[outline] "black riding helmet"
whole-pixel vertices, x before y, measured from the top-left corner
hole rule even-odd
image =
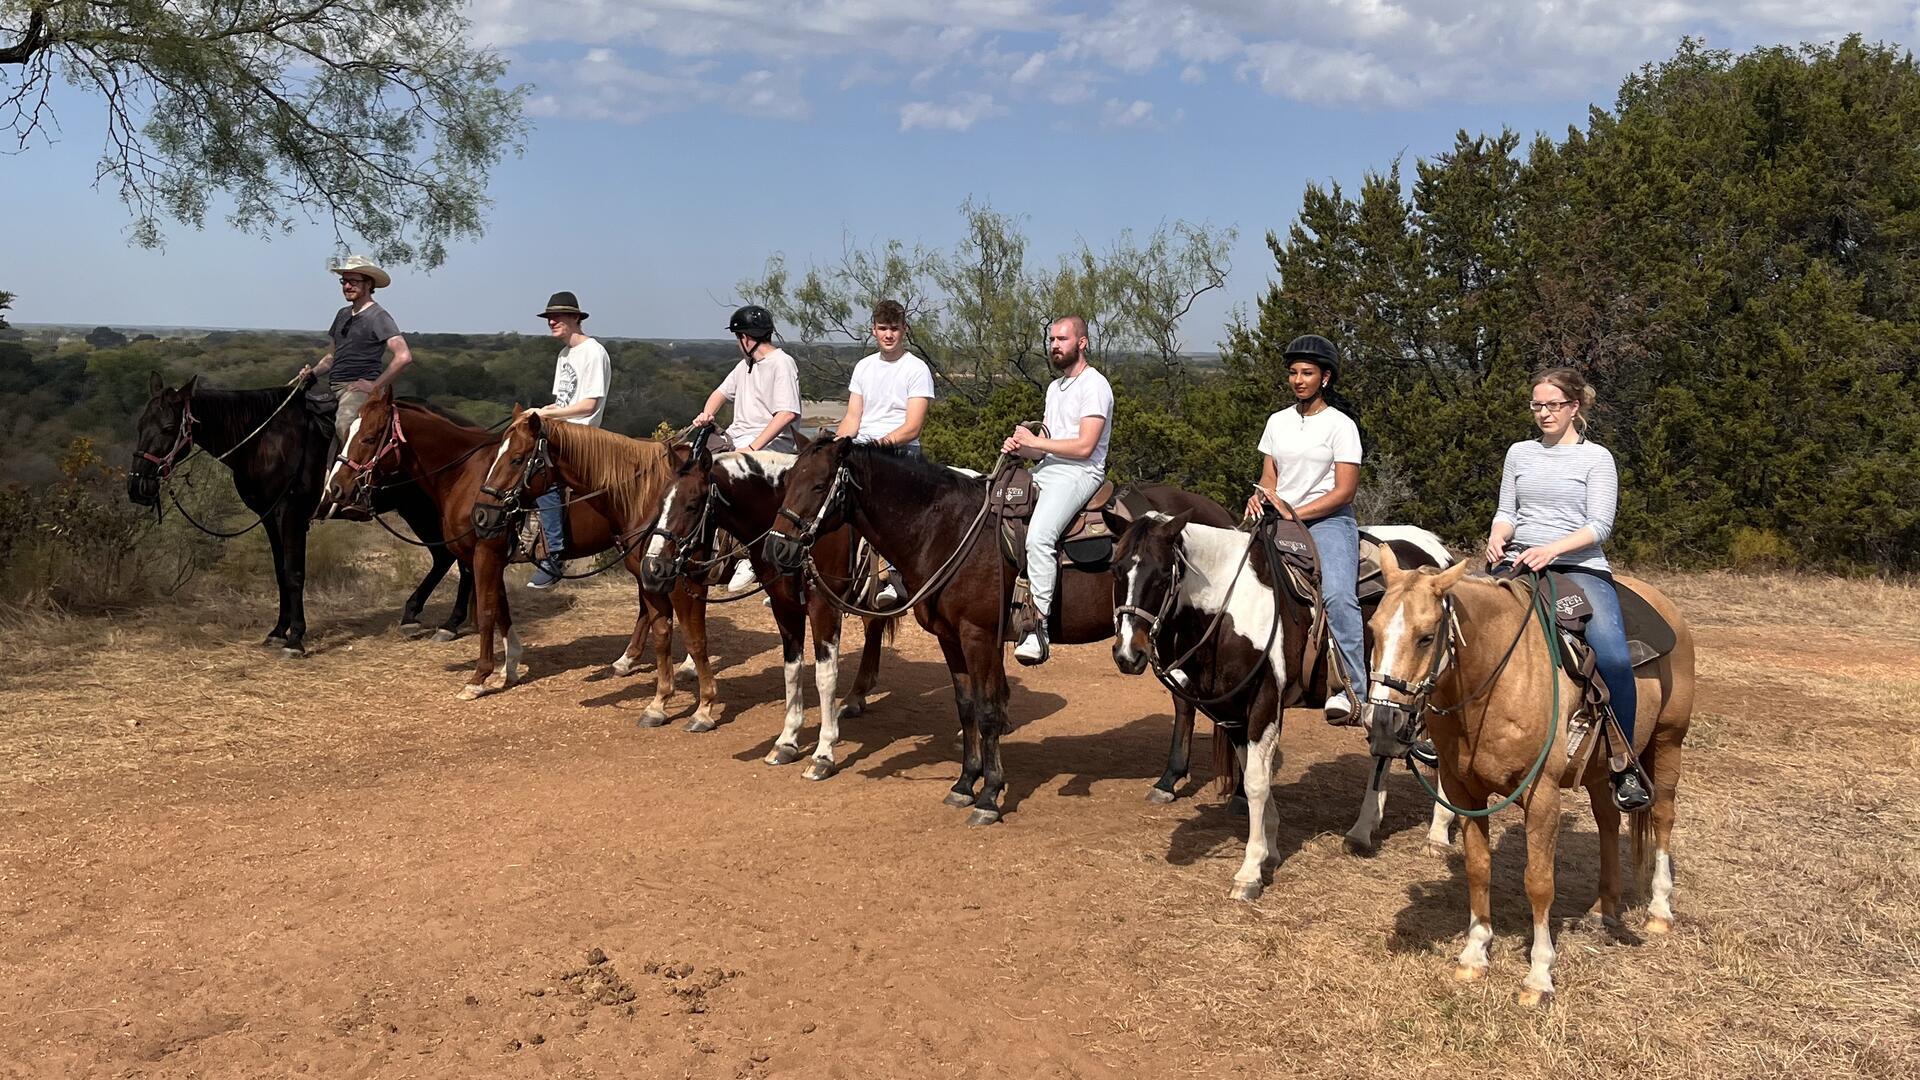
[[[1306,334],[1294,338],[1285,348],[1283,356],[1287,361],[1304,360],[1317,364],[1328,374],[1338,376],[1339,350],[1328,338],[1315,334]]]
[[[757,341],[768,341],[774,336],[775,328],[771,313],[766,309],[758,305],[746,305],[737,309],[729,320],[728,329],[730,333],[746,336]]]

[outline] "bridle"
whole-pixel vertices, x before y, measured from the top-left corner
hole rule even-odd
[[[1429,698],[1454,661],[1456,640],[1459,635],[1458,618],[1452,595],[1442,598],[1439,626],[1443,628],[1434,646],[1424,675],[1416,682],[1411,683],[1391,675],[1373,673],[1370,677],[1372,686],[1404,695],[1405,701],[1396,701],[1371,691],[1365,703],[1370,717],[1370,737],[1377,747],[1388,742],[1411,744],[1418,736],[1428,711],[1449,714],[1465,708],[1479,693],[1447,709],[1432,708]],[[1496,677],[1507,662],[1504,658],[1492,677]],[[1403,751],[1386,756],[1401,756]],[[1511,646],[1506,656],[1513,655]]]
[[[544,431],[535,437],[534,445],[525,457],[517,480],[504,492],[491,485],[484,484],[479,488],[480,494],[496,501],[490,504],[476,501],[472,511],[472,520],[475,531],[482,539],[492,539],[505,531],[511,518],[522,508],[526,490],[534,477],[553,468],[553,464],[547,438]]]
[[[776,566],[787,573],[796,573],[804,566],[809,551],[818,538],[827,519],[845,497],[848,488],[858,489],[847,464],[842,463],[838,468],[822,502],[809,521],[783,504],[777,515],[791,522],[799,530],[792,534],[770,531],[765,538],[765,552]]]
[[[143,450],[135,452],[136,461],[143,460],[155,466],[154,480],[165,481],[177,465],[190,455],[193,442],[193,429],[196,422],[191,409],[192,398],[189,394],[183,397],[180,422],[174,445],[162,456]]]
[[[355,481],[353,502],[370,509],[373,501],[373,474],[384,459],[390,456],[397,456],[407,440],[401,425],[399,409],[390,405],[388,409],[388,421],[378,450],[364,463],[356,463],[350,456],[350,447],[344,448],[337,459],[338,463],[349,469]]]
[[[680,577],[687,572],[696,546],[711,543],[713,532],[712,521],[716,503],[727,501],[709,475],[706,480],[706,492],[701,501],[701,507],[692,527],[684,536],[674,534],[658,522],[648,530],[647,538],[657,535],[673,547],[673,555],[650,555],[642,562],[646,573],[664,584]],[[708,567],[719,560],[706,561]]]

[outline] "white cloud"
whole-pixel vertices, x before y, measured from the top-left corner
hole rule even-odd
[[[990,94],[968,93],[944,104],[929,102],[909,102],[900,108],[900,131],[904,132],[919,128],[960,132],[967,131],[981,120],[1006,114],[1007,108],[996,103]]]
[[[903,126],[962,131],[1013,106],[1104,112],[1108,99],[1129,104],[1178,82],[1196,86],[1227,72],[1271,95],[1316,104],[1402,108],[1453,100],[1522,100],[1547,96],[1607,100],[1623,72],[1668,54],[1682,35],[1704,36],[1717,48],[1830,39],[1849,30],[1892,41],[1920,37],[1920,16],[1911,0],[1752,0],[1739,6],[1704,0],[1147,0],[518,0],[473,0],[474,38],[511,51],[544,84],[534,107],[631,120],[703,104],[773,116],[805,117],[804,83],[860,89],[899,110]],[[587,49],[610,50],[601,76],[556,74],[548,57]],[[692,72],[688,63],[715,63],[712,71]]]
[[[1118,99],[1108,99],[1102,106],[1102,122],[1104,126],[1118,128],[1148,127],[1157,128],[1164,126],[1156,121],[1154,104],[1144,100],[1125,102]]]

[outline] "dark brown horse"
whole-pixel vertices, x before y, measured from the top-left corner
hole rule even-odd
[[[640,581],[644,545],[673,472],[667,443],[636,439],[580,424],[544,421],[537,412],[517,408],[495,454],[486,466],[471,505],[472,523],[483,541],[474,553],[482,652],[472,681],[461,692],[462,698],[473,698],[491,688],[493,627],[496,623],[507,638],[507,666],[503,686],[515,680],[521,646],[513,629],[503,583],[509,521],[520,508],[533,511],[536,499],[556,482],[567,488],[568,536],[561,559],[581,558],[617,548],[628,571]],[[713,730],[715,686],[708,658],[705,624],[707,583],[695,576],[676,582],[670,594],[639,586],[638,614],[630,644],[612,666],[622,676],[637,668],[650,635],[656,662],[656,694],[643,711],[640,726],[664,725],[675,684],[668,656],[674,617],[679,616],[698,677],[697,704],[686,729],[695,732]]]
[[[799,455],[789,476],[781,519],[767,539],[767,556],[790,573],[804,564],[807,545],[848,523],[893,565],[916,595],[952,557],[956,560],[949,579],[914,606],[917,620],[940,641],[950,672],[964,740],[962,772],[947,797],[948,805],[972,808],[972,825],[999,821],[1005,781],[999,750],[1008,696],[1002,635],[1015,576],[991,534],[991,521],[975,527],[986,497],[987,480],[936,465],[901,452],[839,439],[817,443]],[[1100,642],[1113,635],[1112,577],[1068,568],[1061,575],[1051,640],[1065,644]],[[1158,484],[1138,489],[1155,508],[1171,513],[1187,511],[1193,519],[1232,525],[1231,515],[1207,498]],[[1186,710],[1190,729],[1191,710],[1176,700],[1176,713]]]
[[[748,542],[748,554],[767,595],[781,637],[786,699],[785,724],[766,760],[771,765],[791,764],[803,756],[798,738],[805,714],[801,672],[801,648],[810,625],[814,643],[815,680],[821,712],[820,736],[805,775],[810,780],[829,779],[838,769],[835,756],[840,720],[864,712],[866,696],[876,683],[882,644],[891,635],[896,619],[865,618],[865,638],[858,675],[843,705],[836,705],[841,613],[819,589],[810,589],[801,577],[778,573],[752,541],[768,533],[777,517],[795,455],[769,451],[710,454],[704,438],[696,438],[697,447],[675,448],[676,476],[664,495],[654,534],[648,542],[642,580],[646,587],[661,591],[689,570],[690,561],[710,555],[716,528]],[[813,556],[843,593],[852,589],[860,576],[852,569],[853,535],[844,527],[819,539]]]
[[[150,398],[137,420],[137,447],[129,472],[129,499],[138,505],[159,506],[162,483],[196,448],[221,461],[232,473],[236,491],[266,533],[274,560],[279,606],[277,619],[264,644],[282,646],[286,656],[305,654],[304,578],[307,536],[323,490],[333,424],[309,414],[298,390],[287,387],[240,390],[201,389],[197,375],[178,388],[167,388],[157,371],[150,378]],[[416,629],[424,604],[455,559],[442,542],[441,520],[431,499],[418,492],[394,490],[375,500],[379,510],[397,512],[429,547],[433,565],[403,606],[402,630]],[[464,622],[469,583],[463,571],[450,627]]]

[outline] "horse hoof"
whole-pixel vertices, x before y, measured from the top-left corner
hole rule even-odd
[[[693,658],[689,656],[673,669],[674,678],[679,679],[690,678],[697,675],[698,670]]]
[[[863,714],[865,710],[865,704],[864,699],[850,698],[842,704],[838,715],[841,720],[857,717]]]
[[[269,634],[261,643],[262,647],[286,646],[286,637],[282,634]]]
[[[712,719],[704,717],[695,717],[685,725],[684,730],[690,733],[707,733],[715,730],[716,724]]]
[[[945,805],[956,808],[971,807],[976,799],[970,794],[951,790],[944,799]]]
[[[1249,902],[1258,900],[1264,892],[1264,885],[1258,882],[1248,883],[1240,883],[1236,882],[1228,893],[1228,898],[1236,901]]]
[[[825,781],[838,773],[838,767],[834,762],[817,758],[811,762],[804,774],[804,778],[811,781]]]
[[[458,635],[455,631],[444,628],[441,628],[433,633],[431,637],[431,641],[442,643],[454,641]]]
[[[475,700],[487,693],[486,686],[479,684],[467,684],[457,694],[458,700],[467,701]]]
[[[425,631],[420,623],[416,621],[404,621],[398,625],[399,632],[403,635],[409,637],[416,637]]]
[[[282,647],[281,653],[283,658],[292,659],[305,658],[306,652],[303,647],[292,646]]]
[[[1551,1005],[1554,993],[1550,990],[1540,990],[1532,988],[1523,988],[1517,995],[1518,1004],[1526,1008],[1543,1008]]]
[[[1163,805],[1175,803],[1177,796],[1171,791],[1157,787],[1149,789],[1145,797],[1146,801],[1150,803]]]
[[[1451,845],[1443,844],[1432,841],[1428,841],[1425,846],[1425,850],[1428,855],[1437,859],[1446,859],[1451,855],[1452,851]]]
[[[804,754],[796,747],[791,747],[776,745],[764,760],[767,764],[775,766],[782,766],[791,764],[798,761]]]
[[[1000,811],[980,807],[976,807],[969,816],[967,822],[968,826],[985,826],[998,823],[1001,819]]]
[[[637,721],[637,726],[644,728],[655,728],[662,727],[668,722],[668,718],[664,711],[656,709],[649,709],[644,711]]]
[[[1456,966],[1453,972],[1453,978],[1455,982],[1465,983],[1478,981],[1486,976],[1488,968],[1483,965],[1478,966],[1461,964]]]
[[[1349,854],[1357,856],[1372,856],[1376,850],[1373,840],[1370,836],[1363,838],[1350,833],[1343,837],[1344,848]]]
[[[1649,916],[1644,927],[1644,932],[1649,935],[1662,936],[1671,933],[1672,927],[1672,918]]]

